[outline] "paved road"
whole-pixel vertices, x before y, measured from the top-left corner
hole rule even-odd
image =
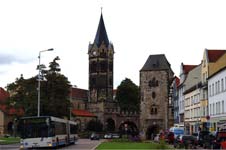
[[[61,149],[68,150],[66,149],[70,149],[85,150],[94,150],[98,145],[104,141],[105,140],[97,140],[83,139],[79,139],[78,143],[74,145],[66,146],[68,147],[59,148]]]
[[[57,148],[60,150],[66,150],[73,149],[77,150],[75,149],[80,150],[94,150],[96,146],[97,146],[102,142],[105,140],[97,140],[83,139],[79,139],[77,144],[73,145],[70,145],[66,147]],[[18,150],[20,146],[20,144],[13,144],[9,145],[0,145],[0,150]]]
[[[0,150],[18,150],[20,146],[20,144],[12,144],[8,145],[0,145]]]

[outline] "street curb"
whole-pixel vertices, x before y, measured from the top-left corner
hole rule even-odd
[[[91,149],[91,150],[95,150],[100,144],[104,142],[105,141],[101,141],[101,142]]]

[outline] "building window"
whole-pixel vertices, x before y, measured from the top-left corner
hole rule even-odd
[[[224,99],[222,102],[222,112],[224,115]]]
[[[212,85],[212,97],[214,94],[214,82]]]
[[[157,108],[155,104],[154,103],[151,107],[151,113],[150,111],[151,115],[157,115],[158,111],[157,113]]]
[[[209,98],[211,95],[211,85],[209,85]]]
[[[215,96],[217,93],[217,82],[215,82]]]
[[[222,77],[221,82],[221,92],[225,91],[224,90],[224,81]]]
[[[212,104],[210,104],[210,110],[209,114],[212,115]]]
[[[205,73],[203,73],[203,82],[205,82]]]
[[[218,81],[218,93],[220,93],[220,81]]]
[[[226,89],[226,78],[225,76],[224,83],[225,83],[224,86],[225,91]]]
[[[216,114],[219,114],[220,110],[219,109],[219,102],[217,102],[216,105]]]
[[[154,92],[152,92],[152,97],[153,99],[156,98],[156,93]]]
[[[80,109],[80,104],[78,102],[77,109]]]

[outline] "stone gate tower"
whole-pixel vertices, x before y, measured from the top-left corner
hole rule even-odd
[[[114,103],[113,100],[113,69],[114,49],[113,44],[109,42],[109,41],[105,27],[105,26],[102,13],[101,14],[98,27],[95,38],[93,44],[89,44],[88,52],[89,58],[89,101],[88,105],[89,111],[97,115],[99,120],[100,119],[103,123],[105,119],[106,119],[105,114],[109,109],[116,108]]]
[[[160,54],[158,55],[150,55],[143,67],[140,71],[140,84],[141,96],[141,100],[140,111],[141,109],[140,118],[140,126],[141,124],[140,130],[142,130],[146,132],[146,136],[151,136],[149,135],[161,129],[165,130],[166,129],[170,127],[170,120],[173,119],[172,112],[170,112],[169,105],[169,88],[174,75],[173,71],[172,71],[169,63],[166,58],[164,54]]]

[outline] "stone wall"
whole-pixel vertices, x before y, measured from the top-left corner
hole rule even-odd
[[[167,70],[160,70],[156,71],[141,71],[140,74],[140,80],[141,100],[141,107],[140,122],[140,126],[141,124],[140,130],[146,132],[149,126],[157,125],[159,130],[160,129],[164,129],[169,128],[169,121],[172,117],[170,112],[169,114],[168,103],[168,99],[169,79],[170,79]]]

